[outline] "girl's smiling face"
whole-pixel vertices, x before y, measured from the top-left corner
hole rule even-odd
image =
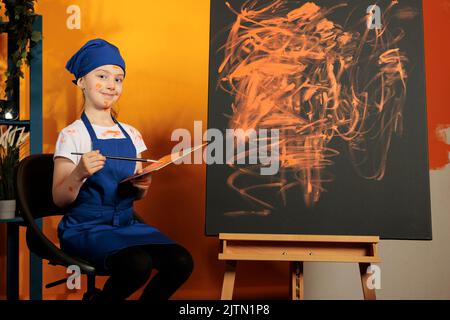
[[[122,92],[122,87],[124,76],[124,72],[122,68],[114,65],[103,65],[93,70],[78,80],[77,85],[83,89],[86,102],[99,109],[102,109],[108,111],[120,97]]]

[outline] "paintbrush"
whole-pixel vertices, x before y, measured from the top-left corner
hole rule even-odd
[[[142,158],[122,157],[116,156],[104,156],[108,159],[122,160],[129,161],[147,162],[151,162],[155,163],[159,161],[157,160]],[[83,154],[84,153],[79,153],[73,152],[70,154],[74,155],[78,155],[82,156]]]

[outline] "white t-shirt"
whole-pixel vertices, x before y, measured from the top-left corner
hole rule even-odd
[[[58,156],[64,157],[70,159],[76,165],[80,162],[81,156],[71,154],[72,152],[83,153],[92,151],[92,142],[88,131],[82,120],[79,119],[60,131],[56,144],[54,158]],[[117,124],[115,126],[107,127],[91,124],[98,139],[121,139],[126,138]],[[132,126],[119,122],[124,129],[129,135],[136,149],[136,155],[145,151],[147,148],[139,131]]]

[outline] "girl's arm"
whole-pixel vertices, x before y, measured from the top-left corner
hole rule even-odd
[[[141,179],[137,179],[132,183],[135,188],[137,188],[137,193],[136,200],[139,200],[143,198],[147,195],[149,187],[151,183],[151,175],[148,176]],[[142,172],[142,162],[137,162],[136,165],[136,173],[138,173]],[[142,158],[141,153],[137,154],[137,158]]]
[[[106,158],[101,155],[98,151],[93,151],[86,153],[82,156],[78,165],[75,165],[71,160],[64,157],[55,157],[53,178],[52,193],[54,204],[62,208],[70,204],[75,200],[84,181],[84,180],[103,168]]]

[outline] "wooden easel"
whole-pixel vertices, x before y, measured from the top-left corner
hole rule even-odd
[[[333,236],[311,235],[249,234],[242,234],[220,233],[219,237],[221,244],[219,259],[225,261],[225,272],[221,296],[221,300],[232,300],[237,262],[246,260],[261,261],[287,261],[291,263],[290,280],[291,296],[293,300],[304,300],[304,287],[303,262],[344,262],[359,263],[359,267],[364,299],[371,300],[376,300],[375,290],[367,287],[367,280],[369,276],[366,269],[373,263],[377,263],[381,261],[378,255],[377,245],[379,241],[379,236]]]

